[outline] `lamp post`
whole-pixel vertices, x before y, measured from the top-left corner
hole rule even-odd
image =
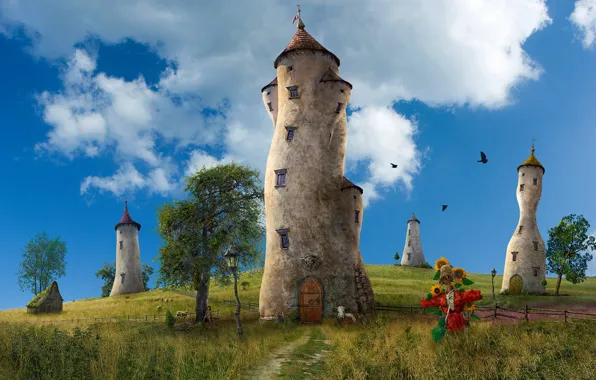
[[[238,294],[237,285],[238,254],[233,244],[232,244],[225,254],[223,255],[226,260],[228,265],[232,271],[234,279],[234,291],[236,302],[236,319],[237,331],[239,339],[242,340],[243,334],[243,328],[240,319],[240,310],[241,306]]]
[[[493,268],[491,272],[492,278],[492,289],[493,299],[495,299],[494,284],[494,278],[496,275],[496,270]]]

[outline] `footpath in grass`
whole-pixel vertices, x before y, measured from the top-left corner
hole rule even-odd
[[[327,340],[321,329],[317,326],[308,327],[310,335],[308,341],[294,349],[289,359],[282,364],[279,374],[277,378],[296,380],[311,379],[320,379],[325,365],[324,358],[332,349],[331,341]]]

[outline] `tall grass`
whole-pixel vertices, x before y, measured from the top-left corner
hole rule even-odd
[[[399,317],[390,319],[379,318],[370,326],[339,329],[328,325],[322,325],[324,333],[336,346],[326,361],[324,379],[431,379],[435,380],[480,379],[593,379],[596,366],[596,322],[574,324],[531,322],[512,325],[492,325],[487,322],[474,323],[470,330],[460,335],[448,336],[438,344],[433,342],[430,336],[430,329],[437,323]]]
[[[105,380],[166,379],[235,379],[269,354],[273,348],[295,339],[302,333],[299,329],[291,327],[282,328],[271,324],[248,323],[245,327],[245,339],[239,343],[233,325],[200,327],[185,333],[173,331],[164,325],[117,323],[113,324],[106,323],[90,325],[82,329],[76,327],[72,330],[49,326],[38,326],[20,323],[0,323],[0,379],[50,380],[91,379]]]

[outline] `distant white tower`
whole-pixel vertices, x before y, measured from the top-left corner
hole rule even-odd
[[[419,226],[420,222],[412,212],[412,217],[408,220],[407,227],[406,240],[402,255],[401,266],[408,266],[421,265],[425,263],[425,260],[421,244]]]
[[[133,220],[128,212],[127,201],[125,201],[125,208],[121,220],[115,227],[117,240],[116,253],[116,269],[114,281],[110,296],[144,292],[144,287],[142,277],[140,258],[140,250],[139,246],[138,233],[141,229],[141,225]]]
[[[520,213],[518,225],[508,245],[506,256],[501,293],[508,290],[510,294],[518,294],[522,291],[529,292],[545,292],[545,287],[540,283],[546,277],[546,268],[545,245],[537,226],[537,209],[542,193],[542,181],[545,169],[534,155],[534,144],[532,144],[531,155],[518,168],[518,184],[516,192]]]

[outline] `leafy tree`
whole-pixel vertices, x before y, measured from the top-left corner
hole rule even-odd
[[[548,247],[546,253],[547,261],[547,271],[558,275],[555,294],[558,295],[563,274],[567,280],[575,284],[583,282],[586,277],[587,263],[594,257],[588,252],[582,255],[582,252],[596,249],[596,239],[592,236],[587,235],[590,225],[588,221],[581,215],[570,214],[564,217],[557,226],[549,230],[549,234]]]
[[[247,289],[247,287],[251,284],[247,281],[245,281],[241,283],[242,288],[245,292]]]
[[[65,275],[65,256],[67,252],[66,244],[58,238],[51,239],[46,232],[42,232],[35,235],[23,249],[23,260],[19,265],[20,267],[17,273],[18,277],[18,284],[21,291],[30,290],[33,294],[37,294],[45,289],[55,280]]]
[[[116,263],[115,261],[111,263],[105,262],[104,265],[100,270],[96,272],[96,276],[104,281],[104,284],[101,289],[101,297],[108,297],[110,294],[112,288],[116,273]],[[147,264],[145,262],[142,266],[142,279],[145,291],[149,290],[148,283],[150,276],[154,273],[154,269]]]
[[[400,257],[398,252],[395,252],[394,259],[396,262],[396,263],[398,262]]]
[[[166,204],[158,208],[158,232],[164,241],[164,245],[159,249],[160,271],[160,284],[179,286],[190,285],[197,291],[196,300],[196,321],[203,321],[207,306],[210,280],[212,275],[223,284],[229,283],[229,270],[222,256],[233,241],[239,255],[240,265],[245,267],[253,265],[259,261],[264,228],[261,222],[263,199],[263,191],[259,179],[259,171],[234,163],[202,169],[186,180],[185,190],[189,195],[187,199]]]

